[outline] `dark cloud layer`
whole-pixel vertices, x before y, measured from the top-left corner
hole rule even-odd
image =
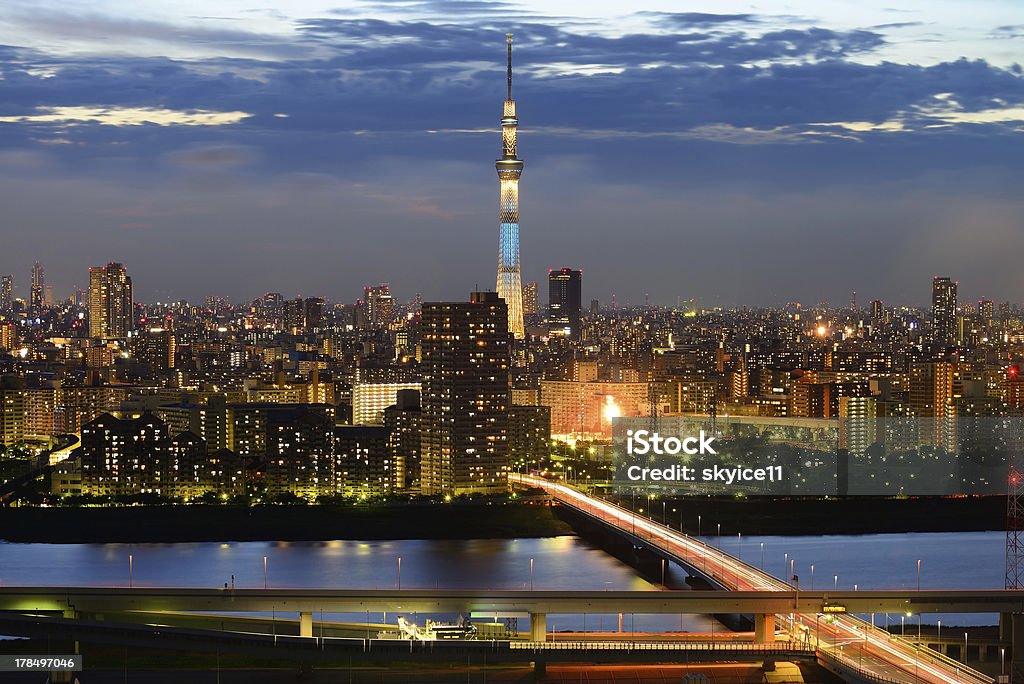
[[[23,271],[32,260],[48,261],[54,282],[65,289],[81,281],[86,265],[118,258],[130,264],[143,297],[200,296],[212,290],[243,299],[268,288],[348,299],[367,281],[392,281],[400,295],[454,296],[493,279],[496,189],[490,162],[497,153],[496,123],[504,88],[504,32],[516,34],[516,92],[523,124],[523,261],[528,278],[562,263],[586,268],[589,296],[639,300],[644,291],[664,302],[694,295],[717,303],[844,299],[849,290],[918,302],[932,272],[948,272],[993,296],[1013,299],[1024,287],[1016,267],[991,263],[1024,247],[1019,229],[1023,118],[981,113],[1024,107],[1024,81],[1019,70],[969,58],[926,66],[866,60],[906,23],[839,31],[793,17],[785,28],[756,14],[646,14],[652,29],[613,37],[562,21],[536,22],[511,3],[468,0],[442,5],[458,21],[404,18],[441,12],[435,0],[381,3],[372,17],[343,12],[300,21],[292,38],[86,15],[88,36],[132,35],[170,46],[223,47],[221,55],[186,61],[169,57],[61,56],[27,45],[0,45],[0,195],[7,249],[0,251],[0,272]],[[71,14],[18,18],[28,30],[52,36],[75,34]],[[222,112],[245,113],[228,125],[176,125]],[[987,260],[977,249],[995,240],[1005,245]],[[123,125],[132,119],[170,122]]]

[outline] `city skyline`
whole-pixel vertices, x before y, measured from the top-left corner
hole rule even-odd
[[[887,309],[927,310],[935,307],[935,281],[949,281],[955,293],[961,284],[954,276],[933,276],[931,294],[919,283],[918,301],[888,301],[875,298],[871,292],[850,291],[846,301],[811,300],[801,301],[796,300],[767,304],[755,304],[741,301],[733,306],[705,302],[697,297],[687,298],[677,297],[675,302],[658,302],[647,294],[637,301],[619,299],[614,291],[605,299],[587,296],[591,304],[596,302],[602,310],[637,307],[673,309],[720,310],[771,310],[797,306],[806,309],[826,308],[835,310],[856,309],[869,313],[877,306]],[[305,299],[360,308],[371,318],[376,318],[372,312],[382,292],[386,300],[386,311],[393,314],[396,307],[419,306],[425,301],[446,301],[442,298],[428,298],[420,291],[405,293],[400,297],[393,296],[387,282],[376,286],[366,285],[355,293],[346,293],[335,296],[320,296],[310,293],[285,293],[267,290],[234,299],[217,293],[202,294],[196,299],[174,297],[161,300],[143,300],[133,296],[134,303],[142,306],[188,304],[197,305],[214,300],[233,307],[260,305],[269,297],[280,298],[280,303],[301,302]],[[17,311],[18,302],[24,308],[19,312],[28,315],[36,310],[31,302],[32,287],[19,286],[18,274],[2,274],[0,279],[4,304],[0,308]],[[52,286],[46,284],[42,307],[47,309],[59,307],[64,301],[83,302],[82,306],[88,307],[91,272],[113,266],[124,269],[123,265],[112,262],[106,266],[88,266],[85,287],[76,286],[67,293],[54,292]],[[968,310],[984,304],[989,308],[1004,303],[1014,307],[1024,306],[1024,301],[986,292],[978,294],[969,289],[954,310]],[[549,287],[548,302],[538,299],[539,310],[523,313],[543,317],[548,315],[554,290]],[[548,280],[554,274],[567,272],[582,274],[581,270],[562,267],[549,269]],[[521,298],[528,288],[536,288],[536,281],[523,282]],[[34,262],[33,269],[45,270],[40,262]],[[497,292],[489,288],[479,288],[479,292]]]
[[[543,270],[567,265],[587,270],[586,298],[667,304],[694,296],[710,307],[847,301],[853,289],[867,298],[924,306],[929,295],[920,283],[940,272],[964,282],[964,299],[1014,299],[1024,283],[1012,255],[1024,246],[1019,224],[1024,80],[1015,61],[1023,35],[1006,2],[975,3],[966,19],[952,3],[863,3],[859,6],[770,3],[753,12],[741,3],[671,5],[653,2],[631,14],[601,3],[583,10],[578,3],[462,3],[349,3],[339,9],[308,1],[274,14],[215,3],[142,3],[134,7],[7,3],[0,14],[5,109],[0,114],[4,240],[0,273],[14,273],[16,295],[27,299],[28,268],[38,260],[57,295],[85,285],[87,266],[117,261],[136,273],[138,300],[200,299],[216,293],[241,303],[267,290],[348,299],[367,283],[390,282],[400,298],[452,299],[493,277],[493,187],[483,172],[495,153],[493,103],[500,95],[500,43],[507,30],[517,35],[517,93],[531,113],[519,136],[532,166],[524,191],[531,237],[523,246],[524,282],[543,280]]]

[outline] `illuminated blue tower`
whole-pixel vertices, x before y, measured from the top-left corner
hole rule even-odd
[[[508,330],[517,338],[523,338],[525,334],[522,301],[519,236],[518,185],[524,164],[517,156],[517,119],[515,102],[512,98],[512,33],[507,35],[507,97],[504,103],[503,116],[501,121],[503,149],[502,158],[496,161],[496,168],[500,183],[500,220],[499,253],[496,291],[506,303],[508,310]]]

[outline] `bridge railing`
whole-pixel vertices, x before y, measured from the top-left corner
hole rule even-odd
[[[856,674],[858,678],[879,684],[904,684],[899,680],[888,678],[865,671],[860,663],[850,658],[831,651],[823,650],[819,650],[817,654],[820,661],[824,661],[825,666],[831,665],[841,671],[846,670]]]
[[[550,642],[528,641],[510,641],[509,650],[555,651],[677,651],[750,653],[760,655],[784,655],[791,656],[799,654],[813,656],[815,651],[802,648],[797,645],[784,643],[771,645],[727,642],[666,642],[644,641],[560,641]]]

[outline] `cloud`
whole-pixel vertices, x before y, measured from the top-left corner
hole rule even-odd
[[[151,107],[107,107],[65,106],[37,108],[37,113],[11,116],[0,116],[0,123],[27,123],[31,124],[50,123],[63,125],[78,125],[91,123],[107,126],[140,126],[148,124],[163,126],[218,126],[235,124],[253,115],[235,110],[220,112],[197,109],[180,111]]]

